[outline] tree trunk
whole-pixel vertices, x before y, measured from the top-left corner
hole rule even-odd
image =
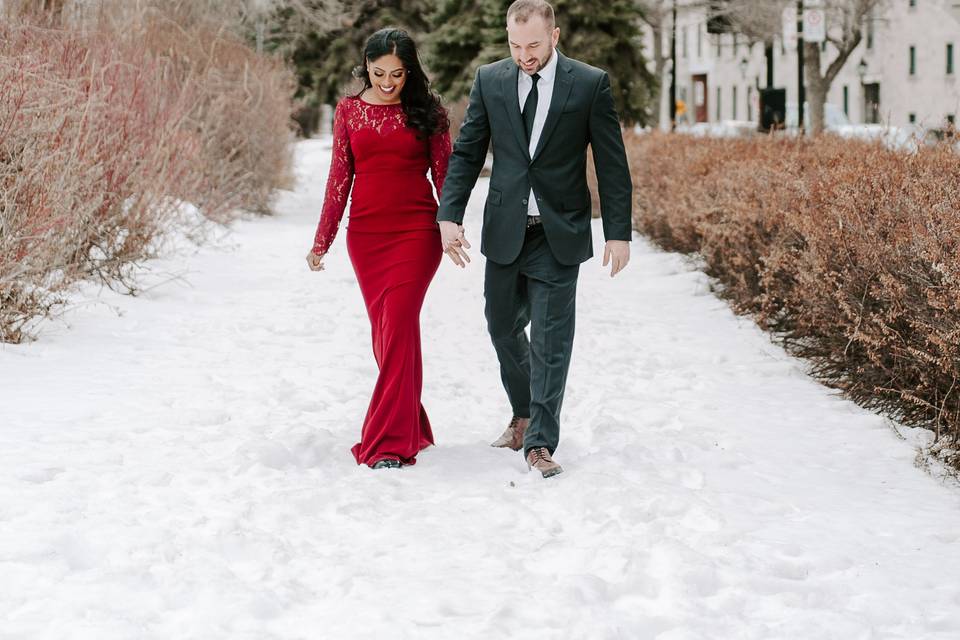
[[[810,113],[810,127],[809,134],[813,136],[821,134],[825,127],[825,105],[830,83],[821,73],[820,43],[804,43],[806,98]]]

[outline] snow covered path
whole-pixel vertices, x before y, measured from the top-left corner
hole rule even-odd
[[[310,273],[303,262],[320,208],[330,142],[319,140],[298,144],[299,190],[283,197],[276,218],[244,221],[214,247],[153,263],[153,268],[187,276],[132,299],[107,293],[49,326],[36,344],[0,347],[0,634],[3,640],[134,639],[271,640],[363,638],[736,639],[956,639],[960,627],[960,495],[914,467],[915,448],[878,419],[813,382],[757,329],[710,295],[704,275],[638,240],[628,270],[611,281],[596,258],[581,269],[577,336],[558,456],[567,473],[547,481],[527,472],[520,455],[486,446],[510,419],[482,315],[482,258],[463,272],[443,263],[423,313],[426,404],[439,442],[410,469],[375,472],[356,466],[350,456],[375,378],[367,321],[341,235],[323,273]],[[480,182],[467,220],[468,236],[477,241],[485,184]]]

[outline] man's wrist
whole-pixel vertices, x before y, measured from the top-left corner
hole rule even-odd
[[[464,212],[448,212],[442,212],[438,214],[437,219],[438,222],[451,222],[455,224],[461,224],[464,217]]]

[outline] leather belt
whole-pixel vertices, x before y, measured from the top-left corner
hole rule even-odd
[[[527,220],[526,227],[528,230],[532,228],[542,224],[541,216],[532,216],[528,215]]]

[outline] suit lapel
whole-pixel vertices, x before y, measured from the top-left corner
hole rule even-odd
[[[529,159],[529,145],[526,139],[524,125],[519,105],[518,82],[519,67],[514,64],[509,64],[501,79],[506,111],[510,121],[510,125],[525,156]]]
[[[569,62],[567,58],[557,51],[557,68],[550,105],[543,129],[533,156],[534,161],[542,150],[555,128],[572,89],[573,81],[573,67]]]

